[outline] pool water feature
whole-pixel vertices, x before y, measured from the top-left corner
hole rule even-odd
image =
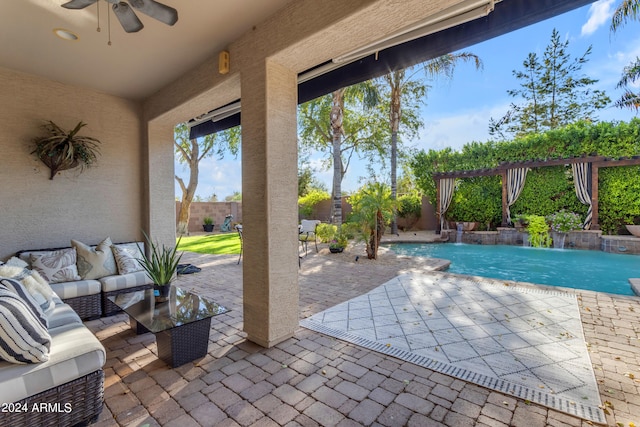
[[[446,259],[452,261],[448,272],[556,286],[626,295],[635,295],[629,284],[628,278],[640,278],[640,256],[613,254],[599,251],[537,248],[502,245],[479,245],[442,243],[421,244],[408,243],[404,244],[391,244],[387,246],[398,254],[405,255]]]

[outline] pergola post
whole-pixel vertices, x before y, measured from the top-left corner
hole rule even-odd
[[[436,234],[441,234],[441,220],[440,216],[441,208],[440,187],[440,178],[433,178],[435,179],[436,187],[436,213],[437,221],[436,230]]]
[[[592,163],[591,172],[591,177],[590,175],[592,192],[591,196],[592,212],[592,217],[591,230],[600,230],[599,221],[599,215],[598,190],[599,168],[596,163]]]
[[[501,223],[502,227],[508,227],[507,218],[507,211],[508,207],[507,194],[507,170],[505,169],[500,172],[502,184],[502,219]]]

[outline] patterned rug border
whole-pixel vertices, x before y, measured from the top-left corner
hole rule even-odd
[[[556,395],[485,375],[425,356],[417,355],[411,352],[354,335],[348,332],[331,328],[314,321],[310,317],[300,320],[300,326],[381,353],[388,355],[419,366],[528,401],[534,402],[553,409],[600,424],[606,424],[606,418],[604,412],[600,407],[567,400]],[[528,285],[522,286],[517,282],[505,280],[498,281],[478,276],[466,276],[449,273],[434,273],[428,274],[452,277],[468,277],[481,280],[487,285],[504,287],[504,283],[509,283],[508,290],[530,293],[541,293],[555,295],[571,296],[575,298],[577,304],[577,294],[560,290],[551,290]],[[367,293],[386,285],[387,281]],[[411,276],[415,274],[404,274],[390,280],[403,276]],[[581,324],[581,333],[584,338],[584,331]],[[594,374],[592,369],[591,374],[596,384]]]

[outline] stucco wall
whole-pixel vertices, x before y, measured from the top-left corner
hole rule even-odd
[[[127,241],[141,238],[143,194],[140,106],[134,102],[0,68],[0,193],[0,259],[4,259],[21,249],[69,246],[71,237],[92,244],[109,235],[115,241]],[[31,154],[33,138],[44,134],[41,125],[49,119],[65,129],[71,129],[81,120],[88,124],[81,133],[101,140],[101,154],[96,165],[79,174],[77,169],[59,173],[53,180],[49,180],[49,169]]]

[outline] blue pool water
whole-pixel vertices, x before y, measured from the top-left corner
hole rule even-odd
[[[640,278],[640,256],[612,254],[599,251],[559,249],[546,249],[500,245],[485,245],[447,244],[393,244],[388,246],[395,252],[404,255],[439,258],[450,260],[451,265],[448,272],[550,285],[627,295],[634,295],[628,281],[630,277]]]

